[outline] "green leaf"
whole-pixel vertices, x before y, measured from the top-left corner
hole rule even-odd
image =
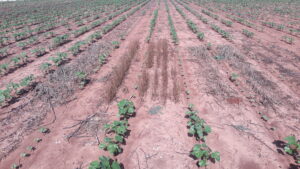
[[[114,161],[111,166],[112,168],[113,169],[121,169],[121,167],[119,163]]]
[[[104,150],[105,148],[106,150],[106,146],[107,147],[105,143],[101,143],[99,146],[99,148]]]
[[[194,126],[191,126],[188,132],[190,134],[194,135],[196,132]]]
[[[211,158],[215,159],[216,161],[220,161],[220,153],[218,152],[214,152],[211,154]]]
[[[210,126],[206,125],[205,127],[204,125],[204,130],[206,134],[210,133],[212,131]]]
[[[296,144],[297,142],[296,137],[294,136],[288,136],[283,139],[289,142],[287,143],[289,144]]]
[[[121,152],[121,148],[117,145],[119,144],[110,143],[109,145],[108,143],[107,150],[113,155],[114,155]]]
[[[105,143],[109,143],[113,140],[111,138],[107,137],[105,137],[104,140]]]
[[[115,138],[116,141],[120,143],[123,143],[124,141],[124,137],[119,135],[116,135]]]
[[[207,161],[205,160],[199,160],[198,164],[200,167],[207,166]]]
[[[89,168],[87,169],[100,169],[100,163],[97,161],[93,161],[92,163],[91,161]]]
[[[289,154],[293,154],[293,152],[290,148],[289,146],[285,146],[284,149],[284,151],[288,153]]]

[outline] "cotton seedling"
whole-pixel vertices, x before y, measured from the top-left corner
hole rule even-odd
[[[121,169],[121,164],[116,161],[109,158],[110,157],[101,156],[100,158],[99,156],[99,161],[95,161],[91,162],[88,169]]]
[[[188,133],[191,135],[195,136],[197,140],[201,140],[204,141],[206,140],[206,136],[211,132],[211,127],[208,125],[207,125],[205,121],[197,116],[195,111],[191,111],[187,113],[187,115],[189,118],[190,119],[187,124],[189,129]]]
[[[43,140],[40,138],[36,138],[33,140],[37,143],[41,142]]]
[[[229,79],[231,82],[235,82],[238,78],[239,77],[238,74],[234,73],[232,73]]]
[[[105,123],[104,128],[107,133],[113,132],[118,135],[125,136],[127,134],[128,130],[128,121],[126,120],[123,120],[119,121],[115,121],[110,124],[106,124]]]
[[[100,149],[106,150],[112,155],[116,155],[122,152],[122,150],[120,146],[119,147],[118,142],[110,138],[106,137],[104,139],[104,143],[101,143],[99,146]]]
[[[88,83],[87,74],[85,72],[79,71],[75,73],[75,74],[78,79],[80,86],[83,87]]]
[[[49,132],[50,130],[47,128],[42,127],[42,128],[39,129],[39,133],[40,132],[45,134]]]
[[[36,148],[32,146],[28,146],[26,149],[30,151],[32,151]]]
[[[26,157],[31,156],[29,155],[31,154],[27,153],[24,152],[20,154],[20,157]]]
[[[283,139],[287,141],[287,142],[284,148],[284,151],[290,155],[293,156],[296,161],[296,163],[300,164],[300,140],[297,140],[295,136],[291,135],[293,136],[287,136],[287,137]]]
[[[204,167],[208,165],[208,162],[209,160],[213,162],[220,161],[220,153],[218,152],[212,152],[210,148],[204,143],[202,144],[198,144],[194,145],[194,146],[191,152],[191,155],[197,159],[198,159],[198,164],[200,167]]]
[[[20,165],[15,163],[11,165],[10,169],[18,169],[22,166]]]
[[[111,44],[112,44],[114,49],[116,49],[120,47],[120,42],[118,41],[112,41]]]
[[[47,62],[44,63],[43,62],[40,66],[40,69],[46,72],[47,72],[52,64]]]
[[[135,108],[133,102],[132,102],[128,100],[124,99],[118,103],[119,112],[118,114],[121,118],[126,119],[127,119],[132,116],[133,116],[135,112]]]

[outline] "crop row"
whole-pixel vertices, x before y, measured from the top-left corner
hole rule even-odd
[[[230,39],[230,37],[231,37],[229,33],[222,29],[218,26],[214,24],[211,24],[211,28],[215,31],[219,33],[222,37],[226,39]]]
[[[216,20],[220,19],[219,18],[219,16],[215,14],[211,13],[211,12],[204,9],[202,9],[201,12],[215,19]]]
[[[90,36],[85,41],[81,41],[75,44],[76,45],[80,47],[81,45],[85,45],[86,43],[90,44],[101,38],[102,38],[102,36],[110,31],[121,23],[126,20],[126,18],[132,15],[138,10],[150,1],[141,1],[140,3],[141,5],[132,9],[127,15],[126,13],[126,17],[122,16],[117,19],[110,24],[108,24],[101,30],[103,31],[96,32]],[[68,56],[66,52],[59,52],[61,53],[57,53],[55,57],[54,56],[49,58],[49,60],[53,62],[53,64],[46,62],[42,63],[40,67],[45,73],[49,73],[49,72],[54,70],[56,68],[55,67],[59,66],[65,62],[67,59],[68,61]],[[13,97],[9,97],[12,96],[7,94],[12,92],[11,87],[9,87],[2,91],[2,101],[4,97],[4,102],[7,103],[13,98],[16,98],[20,96],[20,95],[25,92],[19,93]],[[76,78],[78,82],[81,86],[82,87],[86,84],[87,80],[87,74],[83,72],[79,71],[76,71],[75,74],[76,74]],[[106,56],[108,55],[103,54],[98,56],[98,58],[101,65],[105,63],[106,61]],[[35,84],[33,77],[30,81],[31,83],[29,84]],[[25,86],[27,91],[31,90],[30,89],[29,87]],[[22,63],[26,63],[26,61],[22,61]],[[23,78],[28,80],[28,77]],[[24,56],[22,57],[26,58],[28,57]],[[72,48],[68,49],[71,51]],[[25,80],[21,80],[21,82],[23,81]],[[23,86],[25,85],[20,85]]]
[[[102,29],[102,34],[101,32],[97,32],[88,37],[85,42],[78,42],[73,45],[69,50],[74,56],[78,54],[81,50],[79,48],[85,44],[90,44],[96,40],[101,38],[103,34],[105,34],[110,30],[111,30],[127,18],[123,16],[119,18],[112,23],[107,25]],[[24,52],[12,58],[9,62],[1,64],[0,67],[0,74],[4,75],[32,61],[32,59],[29,59],[29,55]],[[70,41],[70,36],[69,34],[65,34],[56,37],[52,39],[52,41],[49,47],[50,51]],[[129,10],[131,8],[129,7],[128,7],[124,9],[116,12],[101,20],[103,21],[97,23],[98,26],[111,18],[121,14],[121,12],[125,12]],[[43,55],[47,53],[45,48],[36,48],[31,51],[32,54],[37,57],[43,56]],[[55,57],[53,58],[58,58],[51,61],[55,60],[54,65],[60,65],[65,58],[59,57]],[[44,70],[48,71],[48,68],[50,68],[51,63],[43,63],[42,68]],[[6,50],[2,51],[0,51],[0,55],[3,56],[8,55]],[[90,25],[93,25],[93,27],[89,27],[88,31],[92,28],[95,28],[95,22],[94,22]],[[140,7],[135,8],[139,10]]]
[[[37,34],[45,33],[48,31],[52,30],[61,26],[64,26],[69,29],[70,28],[70,24],[65,20],[59,19],[61,20],[56,20],[50,19],[50,21],[48,21],[45,23],[40,25],[35,28],[27,28],[22,31],[17,32],[12,34],[12,38],[7,37],[9,36],[0,37],[0,46],[8,45],[8,44],[12,43],[12,39],[14,39],[14,41],[18,41],[23,40],[30,37],[34,35],[39,35]],[[97,13],[93,16],[91,16],[91,14],[84,13],[86,17],[90,16],[91,18],[88,22],[95,20],[101,17]],[[80,20],[79,21],[75,23],[78,27],[79,26],[83,25],[82,17],[76,17]],[[102,14],[104,12],[106,12],[104,10],[100,10]],[[127,3],[129,4],[133,3],[131,1]],[[113,17],[115,16],[111,16],[111,18]],[[120,7],[116,8],[117,9]]]
[[[205,167],[207,166],[209,161],[213,162],[214,163],[218,161],[220,161],[220,153],[218,152],[213,152],[211,148],[206,144],[206,138],[208,134],[212,132],[212,130],[210,126],[206,124],[205,120],[200,118],[197,114],[199,113],[194,109],[194,105],[190,104],[188,107],[188,111],[185,114],[189,121],[187,122],[188,130],[189,128],[188,134],[195,137],[197,141],[198,141],[202,144],[195,144],[191,152],[191,156],[198,160],[197,165],[201,167]]]
[[[33,82],[34,76],[32,75],[30,75],[22,79],[19,83],[15,83],[11,82],[7,85],[5,89],[1,90],[0,91],[0,106],[6,105],[7,104],[15,98],[24,93],[30,90],[30,88],[32,88],[34,84]]]
[[[118,105],[119,113],[118,111],[119,120],[113,122],[109,124],[105,124],[104,127],[106,135],[110,135],[107,138],[106,136],[101,144],[100,142],[99,148],[109,152],[112,156],[115,156],[123,152],[122,151],[121,145],[125,143],[125,138],[129,137],[129,133],[128,126],[129,128],[128,119],[134,116],[135,114],[135,108],[133,102],[125,99],[119,102]],[[110,158],[105,156],[101,156],[100,158],[99,156],[99,161],[94,161],[90,163],[89,169],[121,169],[122,165],[115,160],[113,160]]]
[[[188,5],[184,4],[180,1],[174,0],[180,4],[186,9],[194,15],[205,24],[208,24],[208,19],[204,17],[204,16],[200,14],[196,11],[190,8]]]
[[[21,8],[21,10],[29,10],[22,13],[26,15],[22,15],[16,14],[23,11],[13,11],[18,8],[13,8],[8,12],[0,16],[6,16],[1,25],[0,29],[4,30],[6,28],[5,33],[12,32],[12,31],[21,29],[22,27],[29,28],[29,26],[42,25],[50,21],[51,22],[59,20],[63,20],[62,18],[70,19],[75,18],[74,20],[77,21],[83,20],[84,18],[91,17],[92,19],[97,18],[97,14],[99,11],[104,12],[105,6],[115,6],[115,8],[134,2],[135,1],[121,1],[107,2],[103,1],[91,2],[78,1],[64,6],[59,3],[48,4],[47,8],[39,8],[41,9],[35,8],[34,9],[28,8]],[[26,6],[31,5],[36,5],[34,4],[27,3]],[[29,12],[30,10],[34,10],[39,9],[34,12]],[[14,18],[14,14],[19,16]],[[53,4],[56,7],[51,8]],[[78,4],[82,8],[78,8]],[[95,14],[95,16],[91,16]]]
[[[168,4],[166,0],[164,0],[165,6],[167,11],[168,17],[168,22],[170,27],[170,31],[173,41],[173,43],[178,44],[179,39],[178,38],[175,27],[173,22],[172,17],[170,14],[169,8]]]
[[[186,14],[172,1],[171,1],[175,7],[176,9],[186,21],[186,22],[188,26],[192,31],[192,32],[196,34],[199,40],[203,40],[204,38],[204,33],[200,31],[196,24],[193,21],[189,19],[187,19]]]
[[[149,34],[146,39],[147,42],[149,42],[153,33],[156,23],[156,22],[158,15],[158,10],[157,8],[154,12],[154,15],[152,19],[151,18],[150,27]]]

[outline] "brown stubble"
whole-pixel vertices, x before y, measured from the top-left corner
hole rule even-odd
[[[131,62],[133,58],[137,52],[139,47],[139,42],[137,41],[133,41],[129,46],[128,52],[123,55],[120,59],[119,63],[120,63],[117,67],[116,65],[113,71],[112,70],[110,81],[109,81],[107,86],[106,87],[105,94],[104,98],[107,103],[111,102],[113,98],[114,98],[119,87],[121,85],[124,78],[131,64]]]
[[[162,50],[162,69],[161,73],[162,79],[162,85],[161,98],[162,98],[164,103],[166,102],[168,93],[168,63],[168,44],[167,40],[162,40],[161,44]]]

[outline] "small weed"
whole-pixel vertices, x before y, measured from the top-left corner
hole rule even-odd
[[[120,42],[118,41],[112,41],[111,44],[112,44],[114,49],[116,49],[120,47]]]
[[[232,73],[229,79],[231,82],[235,82],[238,78],[239,77],[238,74],[234,73]]]
[[[35,147],[31,146],[28,146],[26,149],[30,151],[36,150],[35,149]]]
[[[33,140],[37,143],[41,142],[43,140],[40,138],[36,138]]]
[[[294,38],[292,37],[287,36],[283,36],[282,38],[282,42],[283,41],[289,44],[293,44],[294,42]]]
[[[51,131],[47,128],[42,127],[42,128],[39,129],[39,133],[40,132],[45,134],[50,132]]]
[[[249,38],[252,38],[254,35],[254,33],[249,31],[245,29],[244,30],[243,28],[242,33]]]
[[[31,155],[28,153],[24,153],[24,152],[20,154],[20,157],[29,157]]]

